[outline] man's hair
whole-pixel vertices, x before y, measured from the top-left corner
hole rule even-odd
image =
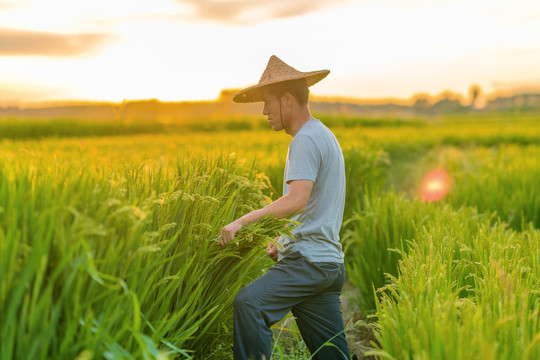
[[[268,90],[270,94],[275,96],[279,98],[284,94],[288,92],[293,96],[300,105],[304,105],[307,104],[309,96],[309,89],[304,78],[300,79],[292,80],[282,82],[274,84],[268,85]]]

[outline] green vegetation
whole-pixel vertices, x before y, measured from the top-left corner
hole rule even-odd
[[[434,215],[417,233],[408,252],[399,263],[399,277],[391,277],[391,283],[385,287],[377,311],[380,333],[378,337],[382,350],[371,352],[387,359],[415,358],[430,359],[475,359],[482,358],[505,359],[536,359],[540,357],[540,231],[531,227],[528,231],[520,233],[508,230],[498,223],[492,224],[486,216],[479,216],[473,211],[459,210]]]
[[[64,120],[0,121],[0,280],[0,359],[107,358],[159,359],[168,358],[221,359],[230,357],[232,302],[237,291],[273,263],[263,253],[267,242],[293,225],[287,220],[265,219],[241,232],[237,244],[221,249],[214,240],[225,223],[249,210],[263,205],[281,195],[283,168],[290,136],[272,133],[265,122],[255,117],[174,123]],[[362,318],[346,319],[353,353],[370,346],[372,353],[383,358],[448,359],[532,359],[540,357],[540,193],[540,121],[533,113],[451,115],[428,119],[381,119],[323,118],[336,135],[344,151],[347,180],[347,197],[342,235],[345,248],[352,309]],[[290,318],[275,327],[274,359],[302,359],[309,356]],[[417,197],[422,177],[433,168],[445,168],[452,180],[448,197],[434,203],[424,203]],[[367,328],[375,330],[373,344],[355,337]]]
[[[424,174],[430,169],[439,167],[446,169],[450,173],[452,181],[450,192],[447,198],[437,203],[425,203],[414,197],[416,189],[411,189],[408,194],[396,194],[393,190],[382,192],[371,192],[364,195],[355,212],[344,225],[345,232],[343,237],[347,246],[349,278],[358,289],[361,295],[358,300],[365,312],[375,311],[376,302],[373,290],[384,287],[387,281],[387,275],[398,277],[398,262],[408,251],[409,243],[417,241],[419,234],[435,216],[443,214],[452,214],[461,209],[472,207],[481,214],[490,215],[492,224],[502,224],[520,231],[526,231],[531,228],[540,228],[540,198],[537,187],[540,182],[540,157],[530,154],[540,154],[540,146],[515,146],[503,145],[498,148],[464,148],[446,147],[430,150],[416,166],[415,171],[419,174]],[[452,228],[446,220],[436,226]]]
[[[109,171],[78,165],[76,159],[50,164],[31,161],[14,163],[3,161],[0,165],[0,277],[2,281],[0,292],[0,357],[7,359],[43,359],[74,358],[85,352],[108,358],[155,358],[162,354],[204,357],[211,353],[222,359],[230,350],[229,343],[234,295],[249,281],[259,276],[270,261],[260,259],[267,242],[290,228],[287,221],[266,218],[240,232],[234,243],[222,250],[215,240],[221,227],[237,216],[267,203],[268,199],[262,192],[264,187],[251,167],[240,167],[235,160],[195,157],[178,163],[176,169],[125,166]]]
[[[370,115],[362,116],[330,116],[321,114],[318,118],[335,131],[344,128],[348,132],[353,128],[355,134],[377,143],[381,142],[401,148],[404,146],[410,150],[423,146],[442,145],[459,145],[465,143],[481,145],[491,145],[503,142],[538,143],[534,135],[540,131],[540,115],[536,112],[513,112],[509,113],[483,113],[444,115],[400,118],[399,116],[387,115],[376,116]],[[44,118],[4,117],[0,118],[0,139],[37,139],[51,137],[94,137],[151,134],[216,133],[231,131],[257,131],[268,132],[268,125],[264,117],[242,116],[223,116],[213,115],[204,117],[198,116],[134,116],[117,118],[97,116],[93,119],[90,113],[81,118],[49,117]],[[465,125],[467,130],[463,131]]]

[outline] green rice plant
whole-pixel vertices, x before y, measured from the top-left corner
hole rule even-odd
[[[224,358],[230,353],[232,320],[232,302],[236,293],[249,281],[259,276],[270,263],[263,250],[267,243],[280,234],[292,230],[288,219],[265,218],[240,233],[236,243],[222,248],[214,241],[223,225],[246,212],[268,203],[259,174],[250,167],[239,165],[235,159],[220,157],[179,160],[174,170],[168,167],[152,168],[128,164],[106,169],[80,163],[76,158],[46,162],[39,155],[14,163],[5,158],[0,163],[0,277],[0,358],[25,359],[75,358],[79,355],[108,358],[149,359],[177,356],[188,358]]]
[[[141,134],[157,134],[191,132],[214,132],[235,131],[255,129],[261,129],[267,125],[255,117],[241,117],[225,116],[213,119],[198,117],[169,120],[162,120],[160,116],[148,118],[113,119],[112,111],[109,118],[100,116],[87,118],[59,118],[55,117],[35,118],[0,118],[0,138],[11,139],[40,139],[50,137],[90,137],[132,135]]]
[[[454,148],[445,149],[440,156],[443,164],[445,164],[452,176],[452,188],[447,201],[455,207],[464,206],[476,206],[480,212],[496,212],[497,216],[516,230],[526,229],[530,221],[535,228],[540,228],[540,194],[538,184],[540,184],[540,147],[535,145],[520,147],[507,145],[494,148],[480,148],[459,150]]]
[[[498,218],[517,230],[527,228],[530,221],[537,229],[540,224],[540,198],[537,185],[540,181],[540,149],[537,145],[521,146],[503,144],[496,147],[471,147],[459,148],[452,146],[445,146],[431,149],[414,163],[402,177],[411,180],[406,189],[411,196],[415,196],[420,193],[419,186],[424,175],[435,168],[446,169],[451,180],[448,196],[442,202],[447,203],[456,208],[463,206],[473,206],[483,213],[495,213]]]
[[[335,347],[335,345],[330,342],[333,338],[332,338],[311,353],[307,347],[291,314],[290,314],[281,321],[272,327],[273,333],[273,342],[271,359],[280,360],[310,360],[317,357],[317,353],[327,346]],[[343,356],[342,359],[346,357],[344,353],[340,351]],[[333,336],[335,337],[341,334],[341,332]]]
[[[302,338],[293,316],[290,312],[283,320],[272,326],[273,334],[273,342],[271,359],[280,360],[307,359],[311,356],[306,344],[305,343]]]
[[[347,230],[344,234],[343,241],[345,245],[345,255],[348,277],[359,291],[359,298],[355,299],[362,310],[367,313],[374,312],[376,305],[375,290],[384,287],[387,283],[389,274],[394,277],[398,276],[398,263],[402,256],[408,252],[410,242],[416,239],[418,231],[431,219],[445,217],[451,219],[455,212],[450,206],[446,205],[422,202],[418,199],[410,199],[403,195],[391,191],[379,195],[375,193],[364,196],[362,206],[347,221]],[[473,209],[462,209],[470,214],[476,214]]]
[[[537,359],[540,355],[540,231],[531,227],[520,233],[507,229],[499,223],[494,223],[487,217],[472,216],[466,212],[456,211],[453,218],[445,217],[430,219],[418,233],[415,241],[410,243],[409,252],[400,260],[398,277],[390,277],[391,283],[381,290],[382,298],[377,302],[378,334],[379,348],[366,353],[388,359],[412,358],[417,359]]]
[[[367,194],[372,193],[379,192],[387,186],[386,179],[386,175],[389,168],[390,162],[387,154],[381,149],[377,150],[364,146],[357,146],[357,147],[345,149],[343,152],[345,165],[346,185],[346,195],[343,219],[349,219],[355,210],[362,206],[362,200]],[[345,223],[342,232],[348,227]]]
[[[56,122],[24,125],[7,122],[0,124],[28,138],[42,140],[0,140],[0,319],[0,358],[153,358],[166,357],[222,359],[230,356],[232,300],[236,292],[271,264],[261,249],[279,231],[289,230],[290,222],[267,219],[239,233],[238,242],[221,249],[214,240],[225,223],[281,194],[283,166],[290,137],[233,119],[209,134],[201,124],[193,134],[178,124],[146,124],[136,121],[119,124]],[[452,278],[458,286],[430,280],[440,288],[436,312],[457,300],[459,315],[475,319],[478,329],[459,330],[485,334],[485,347],[505,345],[499,334],[485,333],[485,328],[503,329],[511,344],[515,326],[531,335],[520,335],[524,358],[536,355],[535,315],[538,299],[538,250],[534,246],[540,211],[537,197],[539,128],[538,115],[481,117],[467,116],[432,120],[421,124],[403,123],[380,126],[365,121],[360,125],[338,119],[328,122],[343,148],[347,174],[347,192],[344,233],[348,278],[361,290],[360,305],[367,312],[376,308],[376,295],[384,305],[389,290],[408,273],[398,271],[400,259],[406,264],[411,249],[426,261],[440,258],[451,270],[430,263],[431,270]],[[449,197],[440,204],[424,204],[401,195],[380,193],[391,186],[404,191],[421,175],[409,176],[421,161],[448,165],[453,184]],[[493,258],[487,248],[492,239],[509,243],[506,253]],[[380,316],[381,336],[387,336],[383,350],[395,357],[389,327]],[[530,261],[505,262],[506,256],[525,253],[514,242],[527,245]],[[451,252],[437,257],[444,249],[429,245],[427,232],[433,233],[433,242],[447,244]],[[524,234],[499,229],[495,232],[497,217]],[[523,298],[522,284],[512,282],[516,276],[528,279],[529,297]],[[420,313],[417,306],[397,309],[396,317]],[[443,320],[434,324],[430,331],[445,333]],[[465,242],[464,235],[476,239],[481,232],[488,234],[476,243]],[[522,318],[506,316],[515,297],[515,310]],[[498,303],[510,289],[519,295]],[[401,352],[422,358],[422,350]],[[467,336],[459,332],[458,343],[467,343]],[[440,239],[462,239],[458,246]],[[500,314],[505,320],[498,323],[491,320]],[[481,293],[483,313],[477,315]],[[156,133],[160,134],[123,136],[130,133]],[[480,334],[468,337],[481,344]],[[403,327],[397,334],[404,340],[406,331]],[[228,128],[256,130],[232,132]],[[295,352],[281,346],[283,354]],[[429,265],[413,264],[422,270]],[[426,353],[432,348],[422,343]],[[374,292],[387,285],[387,291]]]
[[[431,149],[443,146],[465,147],[482,146],[490,147],[505,144],[511,144],[524,146],[529,145],[538,145],[540,141],[540,123],[538,119],[538,114],[520,114],[516,116],[495,113],[478,116],[470,114],[455,116],[446,116],[429,120],[425,126],[409,126],[405,125],[398,128],[385,127],[355,128],[338,128],[333,129],[341,144],[354,144],[363,143],[376,148],[382,148],[388,154],[393,163],[400,159],[410,159],[411,155],[426,154]]]

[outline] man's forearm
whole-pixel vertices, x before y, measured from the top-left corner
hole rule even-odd
[[[285,195],[268,205],[263,208],[253,211],[239,218],[237,221],[245,226],[246,226],[256,221],[267,214],[280,218],[282,218],[294,213],[302,210],[305,208],[305,204],[298,200],[288,195]]]
[[[310,180],[300,180],[292,182],[289,186],[289,193],[261,209],[255,210],[243,216],[222,228],[219,237],[221,245],[224,245],[232,240],[240,229],[253,223],[262,217],[268,214],[278,218],[282,218],[303,210],[307,205],[311,192],[313,184]]]

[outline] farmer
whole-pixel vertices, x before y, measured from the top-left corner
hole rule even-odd
[[[283,131],[292,136],[288,151],[284,175],[283,196],[265,207],[249,213],[222,228],[219,239],[222,246],[231,241],[242,227],[252,223],[268,213],[281,218],[299,212],[296,218],[301,224],[294,229],[294,238],[282,237],[278,239],[282,250],[269,242],[266,252],[277,264],[238,293],[234,301],[234,359],[270,359],[272,335],[271,325],[283,319],[290,310],[294,316],[301,334],[314,359],[350,359],[345,335],[341,310],[340,295],[345,278],[344,257],[339,239],[339,233],[342,222],[345,194],[345,177],[343,153],[333,133],[318,120],[312,117],[308,107],[309,87],[327,76],[330,70],[301,72],[291,67],[276,57],[272,55],[258,84],[247,88],[237,93],[232,100],[242,103],[264,101],[263,113],[274,131]],[[328,341],[335,346],[325,345]]]

